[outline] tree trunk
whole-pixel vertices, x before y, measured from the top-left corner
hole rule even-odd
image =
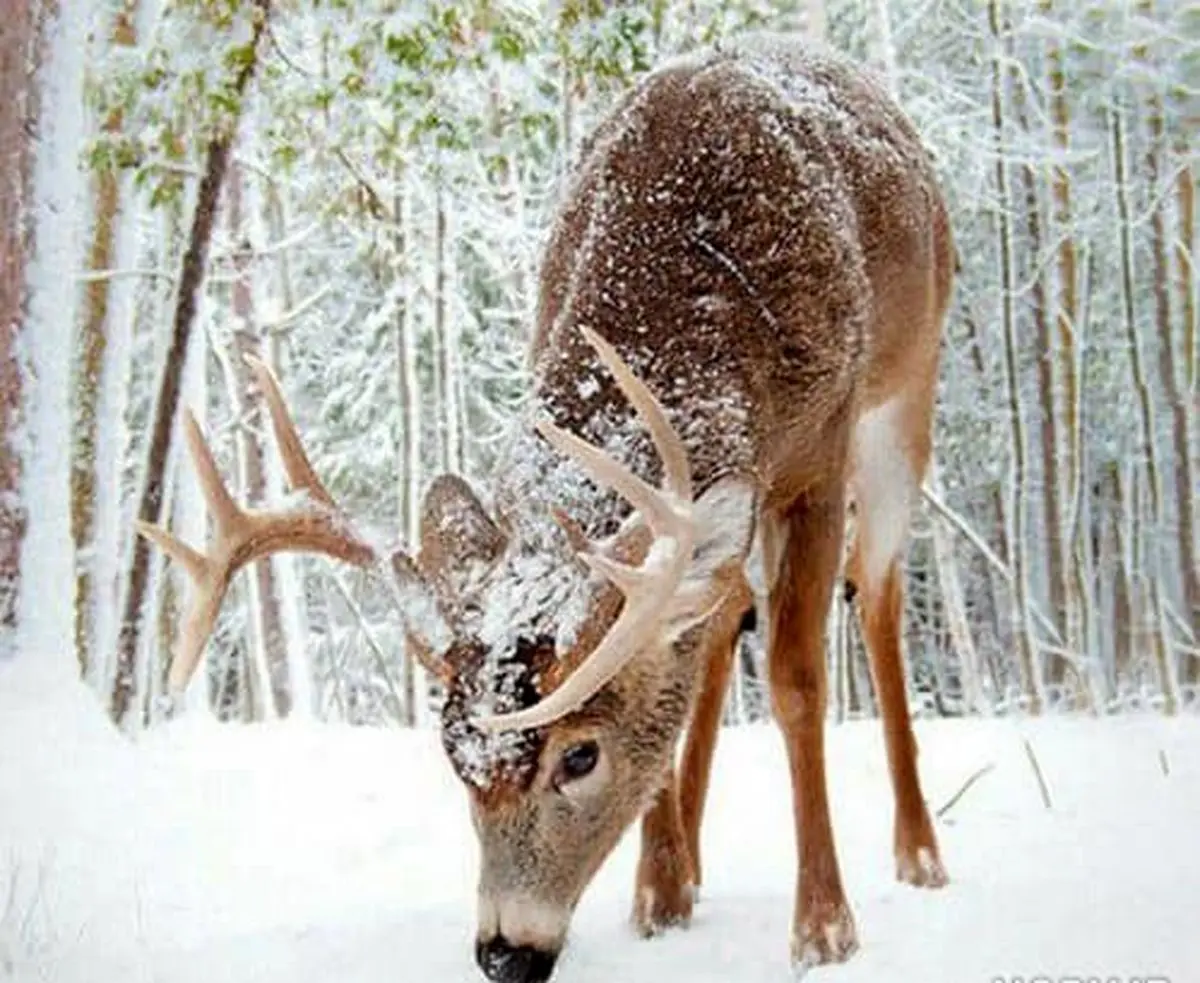
[[[15,89],[5,92],[5,104],[13,104],[25,127],[15,147],[0,147],[10,157],[14,189],[31,193],[17,203],[16,218],[30,230],[25,253],[16,259],[23,266],[24,302],[15,307],[20,353],[29,372],[22,377],[21,490],[27,510],[27,523],[19,549],[20,583],[15,641],[18,652],[29,655],[48,687],[72,679],[73,617],[69,568],[72,550],[70,534],[70,424],[71,354],[80,297],[72,274],[83,260],[85,184],[78,162],[85,138],[83,51],[93,12],[89,0],[69,4],[33,3],[32,23],[7,4],[0,31],[8,32],[10,16],[18,22],[15,41],[0,46],[19,56]],[[32,160],[32,181],[23,185],[22,161]],[[0,197],[8,197],[13,191],[0,188]],[[0,76],[10,75],[6,64]]]
[[[420,508],[420,458],[421,434],[420,393],[416,362],[417,355],[409,296],[406,292],[398,301],[394,317],[394,335],[397,363],[398,405],[400,409],[397,455],[397,498],[399,517],[398,526],[406,543],[419,542]],[[408,226],[407,177],[402,171],[397,177],[397,190],[392,208],[396,223],[394,275],[408,280],[411,276],[407,236]],[[410,646],[406,642],[401,682],[406,726],[415,726],[417,720],[418,664]]]
[[[159,383],[137,516],[141,521],[158,524],[162,510],[165,470],[173,433],[189,334],[193,324],[222,187],[235,137],[235,124],[208,144],[188,245],[182,262],[170,342]],[[118,642],[117,661],[110,710],[115,723],[122,725],[134,703],[138,646],[149,572],[150,545],[144,538],[136,537]],[[252,48],[256,55],[241,66],[234,81],[233,94],[240,100],[256,68],[258,44],[265,29],[270,0],[255,0]]]
[[[1042,268],[1042,204],[1039,199],[1037,171],[1029,160],[1020,166],[1021,188],[1025,198],[1025,232],[1029,252],[1025,273],[1030,281],[1030,301],[1037,347],[1038,409],[1039,420],[1038,443],[1042,456],[1042,518],[1044,535],[1046,590],[1049,596],[1050,617],[1061,637],[1066,617],[1066,581],[1064,577],[1061,492],[1062,478],[1058,464],[1058,416],[1055,406],[1055,342],[1051,334],[1045,278]],[[1013,73],[1014,104],[1016,120],[1026,138],[1030,137],[1030,121],[1026,104],[1024,82],[1015,67]],[[1046,682],[1061,688],[1068,664],[1056,656],[1045,669]]]
[[[1055,346],[1050,324],[1045,276],[1043,269],[1043,226],[1037,172],[1030,159],[1020,165],[1028,257],[1023,273],[1030,283],[1030,305],[1035,330],[1039,420],[1038,442],[1041,455],[1041,508],[1049,614],[1060,636],[1064,636],[1066,596],[1063,525],[1060,493],[1062,488],[1059,460],[1058,414],[1056,410]],[[1015,117],[1027,141],[1032,136],[1023,77],[1015,66],[1012,70]],[[1067,664],[1057,655],[1051,659],[1045,671],[1046,682],[1061,688]]]
[[[890,89],[895,93],[898,72],[895,48],[889,13],[887,4],[888,0],[874,0],[873,32],[876,49],[875,59],[878,63]]]
[[[6,96],[0,103],[0,251],[0,655],[5,644],[4,639],[16,626],[21,552],[28,516],[20,494],[21,470],[20,428],[24,392],[22,367],[17,355],[18,339],[25,318],[27,294],[26,266],[33,249],[33,226],[31,210],[35,153],[40,100],[35,72],[28,72],[28,65],[40,66],[42,59],[44,17],[33,3],[19,2],[0,19],[0,89]]]
[[[1080,360],[1083,349],[1077,340],[1081,330],[1077,253],[1073,220],[1071,175],[1066,160],[1070,145],[1070,119],[1062,44],[1051,40],[1047,51],[1051,114],[1054,144],[1059,160],[1052,168],[1053,230],[1058,239],[1057,260],[1058,290],[1055,317],[1058,352],[1057,373],[1062,389],[1061,412],[1057,446],[1067,459],[1058,472],[1067,479],[1060,489],[1063,504],[1060,511],[1060,531],[1065,538],[1060,553],[1063,564],[1063,625],[1067,647],[1075,652],[1089,652],[1084,638],[1087,606],[1085,563],[1080,514],[1084,504],[1083,481]],[[1051,0],[1043,0],[1042,13],[1049,15],[1053,6]]]
[[[978,653],[975,646],[960,580],[952,538],[943,521],[935,516],[932,526],[933,549],[938,582],[941,592],[948,632],[960,665],[963,709],[967,713],[985,714],[988,709],[983,692]],[[929,469],[929,485],[935,494],[942,496],[941,484],[936,460],[932,460]]]
[[[1043,710],[1045,702],[1042,677],[1033,635],[1029,601],[1026,531],[1027,442],[1019,379],[1019,345],[1013,300],[1014,288],[1013,251],[1006,151],[1004,109],[1003,32],[998,0],[989,0],[989,24],[996,50],[993,55],[991,109],[994,137],[1001,289],[1001,321],[1003,331],[1009,420],[1011,432],[1012,472],[1010,484],[1011,547],[1009,561],[1013,579],[1013,628],[1024,693],[1030,714],[1037,715]]]
[[[231,239],[234,244],[234,281],[232,287],[232,308],[235,320],[233,335],[233,356],[230,360],[233,388],[231,395],[235,418],[243,422],[238,428],[244,494],[247,501],[260,504],[268,499],[265,454],[261,436],[270,430],[260,394],[256,394],[246,356],[264,357],[254,298],[254,247],[248,236],[244,203],[245,182],[241,167],[235,164],[230,174],[228,211]],[[271,557],[254,565],[252,572],[255,584],[250,615],[260,642],[266,671],[263,690],[264,702],[271,700],[270,717],[288,717],[292,703],[289,669],[277,582]]]
[[[73,380],[72,513],[72,534],[75,551],[75,643],[80,672],[87,677],[93,668],[96,646],[96,604],[111,603],[110,597],[98,597],[97,567],[100,556],[97,539],[98,498],[102,481],[110,473],[98,454],[101,425],[99,413],[111,325],[109,304],[113,281],[106,277],[89,280],[84,290],[84,311],[77,339]],[[93,222],[87,269],[96,273],[113,269],[121,200],[121,177],[114,170],[105,169],[94,180]],[[136,45],[135,4],[129,1],[115,15],[109,44],[113,48],[128,48]],[[104,132],[119,134],[123,120],[119,108],[103,124]]]
[[[1165,712],[1173,715],[1179,708],[1179,696],[1172,654],[1168,649],[1161,593],[1148,582],[1161,580],[1162,571],[1160,538],[1164,530],[1161,470],[1155,436],[1154,409],[1136,321],[1135,300],[1134,252],[1128,186],[1123,109],[1113,106],[1110,110],[1110,125],[1120,239],[1122,310],[1131,378],[1137,401],[1142,460],[1145,464],[1150,529],[1134,539],[1133,545],[1143,555],[1142,563],[1135,565],[1134,575],[1139,585],[1134,599],[1140,625],[1144,621],[1149,647],[1158,672]],[[1133,516],[1140,518],[1138,509]]]
[[[809,36],[821,42],[825,42],[827,37],[827,16],[825,0],[807,0],[806,7],[806,23]]]
[[[1098,565],[1103,581],[1101,587],[1103,604],[1100,618],[1103,629],[1101,636],[1110,664],[1110,680],[1115,696],[1129,679],[1133,658],[1133,629],[1132,595],[1130,577],[1129,537],[1126,524],[1128,500],[1119,464],[1109,461],[1098,468],[1096,496],[1100,515],[1096,518],[1100,539],[1097,547]]]
[[[290,718],[308,719],[316,712],[314,684],[314,661],[310,652],[311,635],[308,626],[303,558],[294,554],[280,553],[270,559],[276,578],[276,594],[281,606],[281,623],[290,690]],[[262,185],[267,235],[272,243],[283,242],[287,234],[284,189],[263,178]],[[284,313],[298,310],[291,267],[290,249],[276,249],[275,288],[281,298]],[[286,362],[286,335],[282,323],[264,329],[263,343],[266,347],[266,357],[279,373]],[[286,490],[285,479],[279,467],[267,469],[267,493],[280,498]]]
[[[1193,178],[1188,134],[1186,132],[1177,138],[1176,153],[1177,163],[1176,194],[1178,218],[1178,233],[1176,239],[1177,288],[1179,293],[1184,329],[1183,356],[1186,384],[1193,394],[1193,412],[1196,407],[1196,390],[1198,378],[1198,365],[1196,292],[1195,237],[1195,209],[1196,187]]]
[[[435,212],[434,243],[434,331],[440,384],[435,392],[437,417],[441,422],[441,469],[447,471],[461,471],[461,435],[459,427],[458,401],[459,385],[457,360],[455,356],[455,327],[449,315],[450,276],[448,266],[448,218],[446,200],[445,180],[439,169],[434,201]]]
[[[1193,429],[1187,444],[1189,449],[1194,446],[1197,403],[1197,324],[1195,258],[1195,185],[1190,164],[1188,140],[1185,134],[1178,139],[1176,158],[1178,173],[1176,185],[1177,231],[1175,249],[1177,287],[1182,324],[1182,355],[1185,388],[1191,392],[1191,413],[1185,412],[1185,422],[1189,417]],[[1186,564],[1184,585],[1185,593],[1183,614],[1196,641],[1200,634],[1200,562],[1196,552],[1197,532],[1195,510],[1195,497],[1184,492],[1180,501],[1187,504],[1180,514],[1179,529]],[[1200,683],[1200,658],[1186,659],[1185,680],[1192,687]]]
[[[1185,617],[1192,626],[1200,622],[1200,574],[1198,570],[1194,535],[1196,482],[1189,432],[1188,398],[1182,390],[1177,366],[1183,354],[1176,351],[1171,305],[1171,278],[1167,208],[1171,192],[1163,178],[1163,161],[1167,147],[1162,95],[1152,90],[1147,100],[1146,124],[1149,131],[1146,155],[1146,169],[1149,193],[1154,202],[1151,213],[1151,235],[1155,313],[1157,364],[1160,386],[1167,403],[1170,419],[1170,467],[1174,480],[1174,502],[1178,532],[1175,570]],[[1142,0],[1141,9],[1148,17],[1153,14],[1150,0]],[[1165,576],[1159,590],[1166,589]],[[1160,528],[1159,536],[1164,538],[1165,529]],[[1165,562],[1159,569],[1165,575]]]

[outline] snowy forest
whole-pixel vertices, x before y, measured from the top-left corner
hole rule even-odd
[[[910,695],[918,715],[1188,712],[1200,696],[1200,566],[1197,555],[1197,355],[1196,192],[1200,18],[1184,0],[555,0],[30,0],[9,10],[0,29],[0,175],[0,661],[74,652],[72,667],[117,726],[135,732],[180,711],[164,694],[189,587],[182,573],[135,531],[135,519],[157,523],[202,546],[209,521],[183,437],[184,410],[195,413],[239,502],[278,502],[287,494],[277,452],[244,355],[259,355],[277,372],[317,471],[349,515],[401,543],[415,542],[422,491],[444,470],[476,479],[489,471],[527,392],[526,359],[543,239],[576,150],[598,116],[661,57],[752,28],[805,32],[872,65],[898,96],[934,156],[950,206],[960,266],[942,354],[934,455],[907,560]],[[378,582],[321,558],[283,555],[260,564],[234,581],[185,710],[230,721],[304,717],[355,724],[422,725],[437,707],[438,686],[424,675]],[[837,594],[828,620],[832,707],[839,720],[874,715],[872,686],[852,603]],[[761,631],[746,632],[725,719],[739,723],[766,715]]]

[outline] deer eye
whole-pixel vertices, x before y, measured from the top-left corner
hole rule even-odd
[[[573,745],[566,750],[561,757],[557,769],[556,784],[562,784],[579,780],[587,776],[594,770],[599,760],[600,749],[596,741],[588,740]]]

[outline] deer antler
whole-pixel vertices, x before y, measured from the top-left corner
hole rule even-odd
[[[625,603],[618,618],[601,642],[563,683],[534,706],[519,711],[477,719],[476,724],[485,730],[528,729],[546,726],[583,704],[624,667],[662,622],[663,614],[679,587],[692,556],[696,529],[691,514],[692,482],[685,447],[652,393],[634,374],[611,345],[591,329],[583,327],[582,332],[645,423],[664,466],[663,489],[655,489],[615,459],[571,433],[543,420],[536,425],[541,433],[562,454],[574,458],[599,481],[623,495],[645,518],[655,537],[640,568],[622,563],[594,549],[580,554],[583,561],[597,573],[611,581],[624,595]]]
[[[167,680],[172,695],[183,691],[197,668],[232,578],[243,567],[276,552],[317,552],[359,567],[373,567],[381,559],[375,548],[355,534],[311,465],[273,372],[261,360],[245,356],[266,401],[285,472],[292,490],[306,492],[310,501],[284,511],[259,511],[242,508],[234,501],[220,475],[212,453],[192,412],[185,412],[185,438],[214,527],[214,538],[203,554],[163,529],[139,520],[136,529],[184,568],[192,582],[192,597]],[[428,651],[418,650],[417,655],[428,671],[446,679],[447,667]]]

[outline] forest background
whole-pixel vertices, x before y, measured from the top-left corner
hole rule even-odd
[[[1196,538],[1197,277],[1194,262],[1199,13],[1181,0],[826,0],[657,0],[649,1],[68,0],[21,4],[0,32],[3,89],[0,218],[0,657],[18,655],[33,622],[53,620],[97,701],[123,729],[151,727],[171,710],[163,686],[186,595],[184,580],[133,532],[135,517],[161,522],[202,544],[207,518],[182,441],[182,409],[196,412],[239,499],[259,503],[284,496],[280,467],[242,355],[256,353],[276,367],[318,471],[350,515],[412,544],[424,485],[441,470],[486,475],[528,388],[525,362],[542,244],[574,153],[598,115],[661,58],[752,28],[806,32],[876,68],[910,114],[935,158],[951,210],[961,266],[942,352],[935,455],[908,558],[907,640],[916,712],[935,715],[1194,709],[1200,689],[1200,582]],[[277,556],[236,580],[187,709],[237,721],[306,716],[364,724],[420,725],[440,697],[408,653],[387,592],[323,559]],[[837,597],[830,614],[831,705],[838,719],[873,714],[871,683],[851,603]],[[726,718],[751,721],[765,714],[761,634],[746,635]],[[60,509],[62,536],[37,520]]]

